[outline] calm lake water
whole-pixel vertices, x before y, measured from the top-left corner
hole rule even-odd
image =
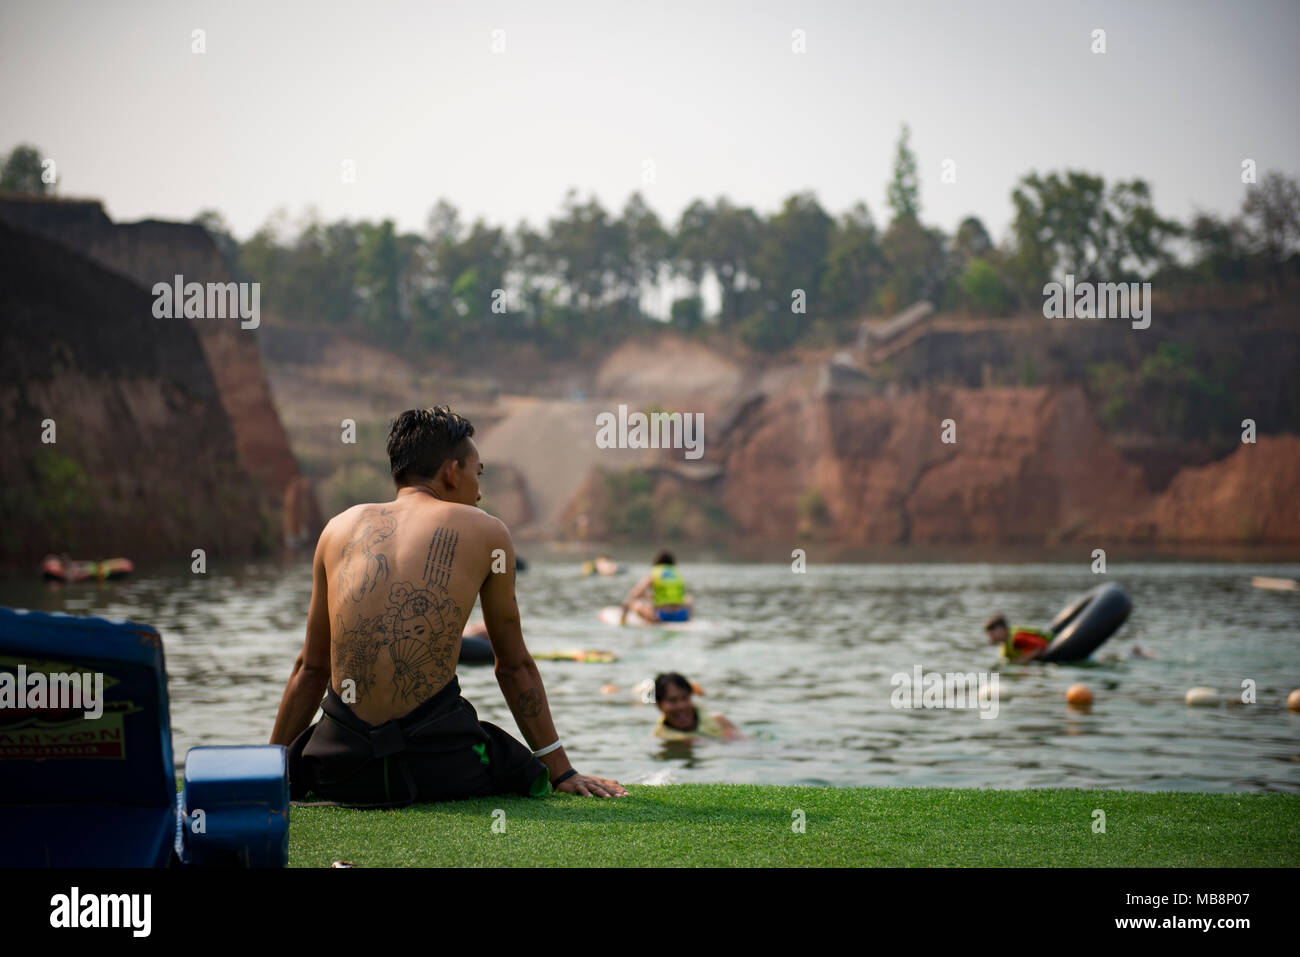
[[[1300,684],[1300,594],[1252,589],[1251,575],[1300,577],[1300,564],[1111,563],[1105,579],[1123,584],[1135,602],[1129,622],[1100,650],[1096,664],[1002,667],[998,717],[982,719],[978,710],[899,710],[890,705],[895,673],[996,671],[996,653],[983,641],[982,622],[996,609],[1017,623],[1045,625],[1068,600],[1102,581],[1083,564],[809,564],[806,574],[793,574],[788,564],[687,563],[681,569],[696,600],[699,620],[690,631],[606,627],[596,619],[600,607],[618,603],[643,566],[614,578],[582,578],[576,561],[533,561],[518,582],[526,642],[536,652],[580,647],[610,649],[620,657],[608,665],[539,661],[555,720],[578,769],[630,783],[714,782],[881,786],[1026,787],[1109,787],[1145,790],[1300,792],[1300,715],[1287,712],[1284,698]],[[310,590],[310,564],[298,561],[211,568],[205,577],[147,569],[125,582],[58,587],[13,579],[0,581],[0,604],[138,620],[156,626],[164,637],[176,754],[200,744],[264,744],[303,632]],[[668,746],[650,736],[657,711],[633,694],[637,683],[666,669],[679,671],[704,686],[700,706],[722,711],[754,739]],[[488,666],[461,666],[461,688],[483,718],[519,734]],[[1257,703],[1191,709],[1183,701],[1187,688],[1204,684],[1239,702],[1244,678],[1255,681]],[[1066,709],[1064,690],[1079,680],[1091,686],[1097,701],[1088,714]],[[1156,658],[1126,657],[1136,642]]]

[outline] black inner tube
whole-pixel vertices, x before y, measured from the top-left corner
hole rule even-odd
[[[1086,658],[1111,636],[1126,620],[1131,610],[1131,602],[1126,592],[1116,584],[1108,583],[1092,590],[1061,611],[1049,628],[1055,637],[1049,647],[1035,659],[1046,662],[1057,661],[1074,661]]]
[[[486,638],[471,636],[462,638],[459,658],[459,662],[465,664],[492,664],[495,660],[490,641]]]

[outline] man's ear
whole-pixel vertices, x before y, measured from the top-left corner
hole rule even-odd
[[[461,483],[462,478],[460,466],[455,458],[450,458],[444,462],[440,470],[440,475],[443,482],[448,488],[454,489],[458,488]]]

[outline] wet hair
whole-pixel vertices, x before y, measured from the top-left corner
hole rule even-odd
[[[989,631],[1000,625],[1005,628],[1009,627],[1005,616],[1001,614],[995,614],[988,619],[985,626],[985,631]]]
[[[675,561],[673,555],[667,551],[660,551],[655,558],[653,564],[658,565],[664,564],[669,565],[675,565]]]
[[[690,696],[693,690],[688,680],[678,673],[671,672],[658,674],[655,679],[655,696],[656,702],[662,701],[671,687],[675,686]]]
[[[397,487],[407,486],[412,478],[432,479],[447,459],[455,459],[462,467],[465,462],[468,440],[474,433],[474,427],[467,419],[450,410],[446,405],[431,408],[407,410],[401,413],[392,423],[387,440],[387,449],[392,477]]]

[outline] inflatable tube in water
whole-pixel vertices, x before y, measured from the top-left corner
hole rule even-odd
[[[127,576],[134,571],[133,563],[127,558],[114,558],[101,561],[84,561],[66,560],[58,556],[49,555],[42,561],[42,575],[47,580],[70,582],[115,579]]]
[[[1125,591],[1116,584],[1108,583],[1093,589],[1060,612],[1048,630],[1055,636],[1048,648],[1035,659],[1046,662],[1075,661],[1087,658],[1124,623],[1131,611],[1131,602]]]
[[[459,658],[459,662],[463,664],[493,664],[495,660],[490,641],[486,637],[466,636],[462,638]]]
[[[574,649],[548,652],[535,652],[531,655],[537,660],[571,661],[589,663],[609,663],[618,659],[614,652],[592,649]],[[463,636],[459,658],[461,664],[495,664],[495,658],[489,639],[475,635]]]

